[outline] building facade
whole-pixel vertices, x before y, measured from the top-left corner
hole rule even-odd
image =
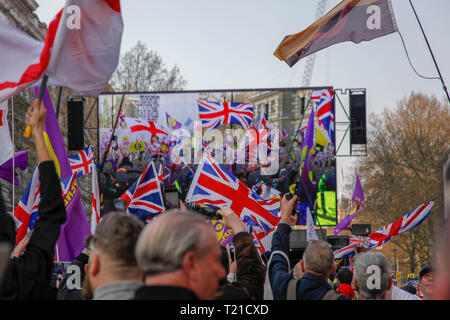
[[[46,24],[41,22],[35,12],[35,10],[40,6],[33,0],[0,0],[0,10],[9,20],[12,24],[29,35],[38,40],[44,41],[45,37],[47,28]]]

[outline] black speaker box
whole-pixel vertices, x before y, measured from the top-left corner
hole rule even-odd
[[[68,128],[68,150],[82,150],[84,147],[84,107],[85,101],[84,97],[82,98],[78,98],[69,97],[67,102],[68,112],[67,122]]]
[[[360,93],[351,92],[350,95],[350,144],[367,144],[366,133],[366,96],[365,92]]]
[[[333,249],[333,250],[337,250],[348,245],[349,243],[349,236],[328,236],[327,238],[327,242],[331,244]]]
[[[294,250],[303,249],[305,249],[307,246],[306,234],[306,230],[292,230],[290,234],[290,248]],[[315,230],[319,240],[327,241],[326,240],[326,233],[325,229],[322,235],[322,233],[319,229]]]
[[[351,231],[353,235],[360,236],[368,236],[370,233],[371,235],[371,225],[369,224],[353,224],[352,227]]]

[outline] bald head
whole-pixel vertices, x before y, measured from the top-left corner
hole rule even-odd
[[[218,243],[210,240],[213,233],[211,226],[201,215],[192,212],[176,210],[172,210],[159,216],[145,227],[136,245],[136,258],[139,266],[144,273],[151,274],[173,271],[179,269],[182,265],[183,258],[186,253],[191,250],[195,252],[200,259],[214,245]]]

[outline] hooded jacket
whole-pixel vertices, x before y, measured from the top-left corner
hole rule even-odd
[[[35,224],[33,233],[25,251],[19,258],[15,258],[10,259],[0,286],[0,299],[13,300],[45,300],[56,297],[51,297],[50,283],[54,253],[54,247],[59,236],[61,226],[66,220],[66,212],[64,202],[62,197],[60,181],[55,168],[53,161],[46,161],[39,164],[39,172],[41,199],[38,209],[39,217]],[[0,230],[1,235],[11,234],[11,230]],[[8,239],[11,243],[15,242],[15,231],[14,234],[14,239]],[[0,216],[7,213],[0,212]]]

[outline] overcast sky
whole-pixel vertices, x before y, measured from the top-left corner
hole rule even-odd
[[[296,33],[313,24],[318,0],[230,0],[226,1],[208,0],[132,0],[122,2],[122,14],[124,22],[124,32],[122,40],[122,53],[141,40],[158,53],[169,68],[176,64],[187,81],[187,90],[293,87],[301,87],[305,58],[291,68],[272,54],[285,35]],[[351,88],[367,88],[367,113],[379,113],[385,108],[393,108],[397,101],[407,96],[413,91],[436,95],[440,99],[444,99],[445,95],[440,80],[425,80],[416,75],[410,66],[398,32],[371,41],[355,44],[350,42],[334,45],[317,53],[310,86],[331,86],[342,89]],[[417,12],[445,81],[450,85],[450,17],[450,0],[412,0]],[[436,69],[408,0],[392,0],[396,21],[405,41],[411,60],[418,72],[426,76],[437,76]],[[40,6],[36,12],[42,21],[48,23],[64,4],[64,0],[36,0]],[[328,0],[326,12],[341,1]]]

